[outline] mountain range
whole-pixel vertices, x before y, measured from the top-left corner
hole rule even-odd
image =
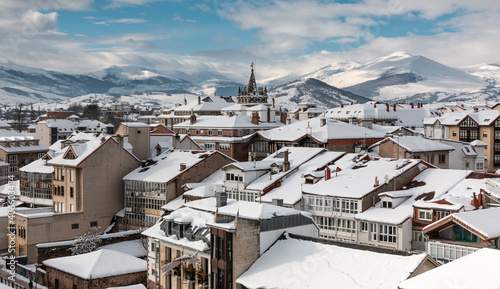
[[[373,100],[392,103],[397,102],[425,102],[469,100],[497,100],[500,95],[500,64],[481,64],[460,69],[447,66],[422,56],[416,56],[403,52],[396,52],[365,63],[350,61],[333,63],[304,75],[279,77],[261,84],[270,87],[269,95],[285,108],[292,109],[300,102],[310,102],[326,108],[348,103],[360,103]],[[176,94],[235,95],[239,86],[244,86],[245,80],[232,74],[218,72],[208,66],[200,69],[185,71],[179,70],[161,71],[135,66],[110,67],[103,70],[87,74],[67,74],[11,64],[0,66],[0,102],[5,105],[58,102],[82,95],[92,94],[129,95],[150,92],[163,92],[166,96]]]

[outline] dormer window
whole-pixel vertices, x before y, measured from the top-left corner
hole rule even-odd
[[[382,207],[385,208],[392,208],[393,206],[392,201],[383,201],[382,203]]]
[[[65,154],[64,159],[76,159],[76,157],[71,149]]]
[[[418,219],[421,220],[428,221],[432,221],[432,214],[431,210],[423,210],[419,209],[418,212]]]

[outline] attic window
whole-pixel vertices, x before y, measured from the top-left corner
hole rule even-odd
[[[72,151],[70,149],[65,156],[64,159],[76,159],[76,158]]]
[[[385,208],[392,208],[392,202],[390,201],[383,201],[382,203],[382,207]]]

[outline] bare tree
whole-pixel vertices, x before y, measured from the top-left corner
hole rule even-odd
[[[102,241],[100,233],[100,227],[91,227],[88,232],[87,232],[83,235],[78,237],[75,244],[70,250],[72,251],[72,255],[77,255],[91,252],[96,250],[101,242]]]

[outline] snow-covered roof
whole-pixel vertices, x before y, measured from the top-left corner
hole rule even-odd
[[[147,262],[143,260],[124,253],[112,250],[103,249],[93,252],[79,255],[50,259],[43,262],[44,265],[48,266],[84,279],[95,279],[146,271],[147,269]]]
[[[169,220],[174,222],[190,224],[194,231],[205,228],[207,227],[207,223],[213,221],[214,217],[213,212],[207,212],[203,210],[195,209],[187,207],[183,207],[174,211],[169,215],[163,217],[162,220]],[[191,241],[186,238],[178,239],[176,235],[166,236],[165,232],[161,228],[162,221],[160,221],[142,233],[144,235],[153,238],[188,247],[200,251],[205,251],[209,249],[209,245],[202,240]],[[208,229],[206,234],[209,234]]]
[[[77,122],[66,119],[46,119],[46,120],[38,122],[38,124],[45,124],[49,127],[56,127],[59,132],[71,132],[79,130],[80,127],[83,127],[87,131],[95,132],[100,131],[107,126],[105,123],[95,120],[81,120]]]
[[[404,194],[409,198],[394,208],[382,208],[381,202],[376,203],[375,206],[355,216],[355,219],[390,224],[400,224],[413,216],[413,207],[416,202],[427,203],[423,201],[415,201],[418,197],[425,193],[433,192],[437,195],[441,195],[465,178],[468,174],[466,171],[459,170],[426,169],[415,177],[413,180],[418,183],[424,183],[424,185],[409,189],[398,191],[381,193],[385,195],[393,195]],[[459,205],[457,210],[461,208]],[[453,207],[453,211],[457,208]]]
[[[269,130],[255,132],[265,139],[276,141],[295,141],[308,135],[310,136],[319,142],[324,143],[334,139],[352,139],[375,138],[383,138],[385,134],[371,130],[367,128],[357,126],[331,119],[323,119],[326,121],[326,125],[321,126],[322,118],[320,117],[310,119],[293,123],[292,124]],[[248,136],[245,138],[249,138],[252,136]]]
[[[434,200],[438,200],[442,199],[457,205],[462,205],[466,211],[473,210],[476,208],[470,203],[475,193],[477,197],[483,188],[488,191],[493,191],[500,186],[500,179],[480,179],[468,178],[463,180],[444,194],[438,195],[435,196]],[[498,196],[500,197],[500,192]]]
[[[458,223],[479,235],[485,240],[499,238],[500,236],[500,207],[494,207],[496,208],[483,209],[456,213],[439,220],[423,228],[423,232],[427,232],[442,225],[451,221]]]
[[[26,165],[19,169],[19,171],[30,173],[35,173],[50,174],[54,172],[54,168],[52,166],[48,165],[46,161],[42,159],[38,159]]]
[[[202,182],[196,183],[186,183],[184,186],[190,190],[184,192],[184,196],[185,195],[204,198],[209,197],[214,197],[216,190],[222,191],[222,186],[224,182],[225,173],[221,170],[218,170],[206,178]]]
[[[42,145],[30,145],[26,146],[22,145],[18,146],[11,146],[7,147],[2,145],[0,145],[0,149],[8,153],[25,152],[44,152],[48,150],[48,148]]]
[[[433,118],[425,119],[424,123],[429,125],[434,124],[437,120],[443,125],[457,125],[464,119],[468,116],[472,118],[478,125],[483,126],[488,126],[492,124],[500,115],[500,110],[483,110],[478,112],[472,112],[468,111],[456,113],[446,113],[439,117]]]
[[[500,250],[486,248],[484,248],[434,269],[423,273],[399,284],[397,288],[406,289],[419,289],[423,288],[430,289],[446,289],[469,288],[494,289],[500,288],[500,279],[498,276],[498,260],[500,260]],[[472,278],[472,276],[480,276],[480,278]]]
[[[316,154],[313,158],[301,164],[294,173],[289,175],[282,179],[280,186],[273,189],[266,194],[261,198],[263,202],[271,203],[273,199],[282,199],[284,204],[289,205],[293,205],[302,199],[302,187],[304,183],[303,175],[314,173],[320,175],[322,178],[325,174],[324,170],[318,171],[317,170],[324,167],[329,163],[339,158],[346,153],[342,152],[338,152],[324,151],[319,154]],[[269,174],[265,174],[255,181],[250,184],[249,188],[255,188],[264,187],[262,186],[269,178]],[[273,174],[273,180],[278,179]]]
[[[420,108],[402,105],[395,105],[396,109],[394,111],[394,105],[390,105],[375,103],[367,103],[363,104],[346,105],[342,107],[338,107],[327,110],[325,114],[326,117],[338,119],[345,119],[353,117],[360,119],[380,119],[384,120],[397,119],[396,125],[399,125],[409,127],[413,126],[418,127],[422,127],[423,125],[422,120],[431,115],[431,111],[427,108]]]
[[[366,161],[366,157],[360,157],[356,154],[347,154],[339,160],[329,167],[332,172],[330,180],[321,180],[314,184],[304,184],[303,189],[304,193],[319,195],[353,198],[361,198],[378,187],[374,187],[376,177],[379,182],[379,186],[384,185],[385,179],[391,180],[415,166],[420,164],[421,160],[411,159],[401,159],[377,158]],[[421,170],[426,169],[422,165]],[[335,173],[338,167],[340,171]]]
[[[125,176],[122,180],[129,181],[157,182],[166,183],[173,179],[180,174],[214,154],[219,152],[194,151],[170,150],[161,154],[153,159],[153,164],[137,168]],[[180,164],[185,164],[186,168],[180,171]]]
[[[141,258],[147,256],[147,249],[144,245],[142,240],[140,239],[135,239],[137,240],[132,240],[115,243],[110,244],[108,245],[102,246],[98,249],[100,249],[112,250],[124,253],[135,257]]]
[[[4,142],[4,141],[8,142],[13,141],[25,141],[38,140],[40,139],[31,135],[25,134],[10,130],[2,129],[0,129],[0,142]]]
[[[196,100],[188,103],[188,104],[180,106],[174,108],[174,111],[190,111],[192,110],[196,112],[199,111],[219,111],[224,108],[232,104],[219,97],[211,97],[211,101],[200,101],[200,103]]]
[[[403,136],[399,137],[397,136],[395,137],[389,137],[383,140],[378,143],[373,145],[374,146],[379,145],[384,142],[388,141],[392,141],[393,143],[397,144],[402,147],[408,151],[415,153],[421,152],[444,151],[450,151],[454,150],[454,147],[435,141],[425,138],[417,136]]]
[[[147,289],[147,287],[142,284],[136,284],[127,286],[113,287],[109,287],[106,289]]]
[[[185,206],[193,209],[202,210],[214,213],[216,212],[223,215],[234,216],[238,215],[241,218],[257,220],[262,219],[270,219],[274,217],[281,216],[295,215],[299,214],[310,217],[310,213],[288,208],[268,204],[242,201],[238,201],[231,199],[227,199],[227,205],[219,208],[216,207],[216,198],[212,197],[186,203]]]
[[[47,163],[51,165],[76,166],[80,165],[82,161],[83,161],[94,152],[104,144],[101,139],[95,139],[82,143],[78,142],[70,145],[66,148],[64,154],[60,154],[51,159]],[[75,158],[73,159],[68,158],[64,158],[69,152],[70,150],[74,154]],[[111,138],[108,136],[105,137],[107,143]]]
[[[279,127],[284,124],[277,122],[260,122],[257,124],[251,123],[251,116],[240,115],[238,116],[234,116],[216,115],[212,116],[202,115],[202,116],[196,116],[196,120],[192,125],[189,120],[178,124],[174,124],[174,128],[206,128],[221,129],[225,128],[236,129],[240,128],[241,129],[245,128],[252,129],[266,129]]]
[[[400,282],[407,279],[419,266],[426,259],[426,254],[407,256],[392,255],[325,244],[288,238],[284,240],[279,240],[257,259],[250,268],[237,278],[236,282],[248,288],[324,288],[328,287],[356,289],[369,289],[396,288]]]

